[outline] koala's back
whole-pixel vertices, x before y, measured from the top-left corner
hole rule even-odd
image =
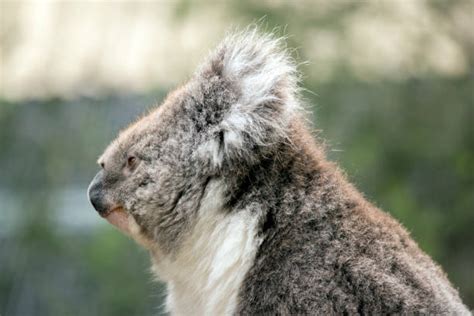
[[[286,163],[271,166],[274,170],[264,172],[266,178],[276,175],[271,187],[264,193],[267,210],[261,232],[263,240],[256,257],[254,265],[248,273],[240,293],[239,314],[249,315],[265,313],[293,314],[390,314],[394,313],[409,314],[468,314],[459,297],[441,270],[430,258],[421,251],[402,226],[388,215],[371,205],[352,187],[330,162],[314,163],[310,151],[303,145],[303,152],[291,154]]]

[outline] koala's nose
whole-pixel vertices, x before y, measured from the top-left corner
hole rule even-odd
[[[99,171],[96,175],[90,184],[88,190],[88,197],[91,203],[98,213],[102,214],[107,211],[107,206],[105,202],[103,190],[103,171]]]

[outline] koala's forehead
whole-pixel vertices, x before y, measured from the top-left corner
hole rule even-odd
[[[126,154],[128,150],[148,133],[151,133],[156,126],[156,123],[152,121],[156,117],[157,113],[153,112],[151,113],[132,124],[120,133],[116,139],[108,146],[102,155],[99,159],[99,162],[104,161],[108,161],[116,159],[121,159]]]
[[[130,147],[136,144],[148,134],[154,133],[162,125],[164,120],[172,114],[172,109],[179,105],[181,97],[186,87],[181,87],[170,94],[162,105],[149,112],[149,113],[133,123],[119,133],[118,137],[108,146],[98,161],[99,163],[117,159],[123,159]]]

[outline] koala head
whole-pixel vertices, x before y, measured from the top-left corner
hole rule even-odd
[[[276,39],[269,35],[260,35],[257,30],[253,30],[228,36],[204,62],[188,82],[168,96],[162,105],[150,112],[121,132],[109,146],[98,160],[101,169],[90,184],[88,192],[92,204],[101,215],[146,246],[166,254],[175,251],[195,223],[208,183],[217,179],[225,187],[227,182],[236,177],[245,176],[245,172],[264,158],[273,155],[279,143],[288,141],[289,124],[298,110],[296,69],[281,39]]]

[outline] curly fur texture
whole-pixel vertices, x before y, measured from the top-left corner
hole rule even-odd
[[[373,206],[349,183],[336,165],[326,160],[322,145],[315,141],[305,123],[298,97],[298,71],[282,40],[254,29],[228,36],[199,68],[191,80],[169,96],[164,104],[127,128],[107,149],[99,161],[105,166],[92,187],[95,205],[107,206],[122,205],[133,223],[132,236],[151,251],[155,274],[168,284],[169,294],[167,304],[173,314],[239,315],[273,314],[285,315],[380,314],[422,314],[469,315],[468,311],[441,269],[420,249],[401,225],[387,214]],[[126,161],[132,155],[137,162],[131,166]]]

